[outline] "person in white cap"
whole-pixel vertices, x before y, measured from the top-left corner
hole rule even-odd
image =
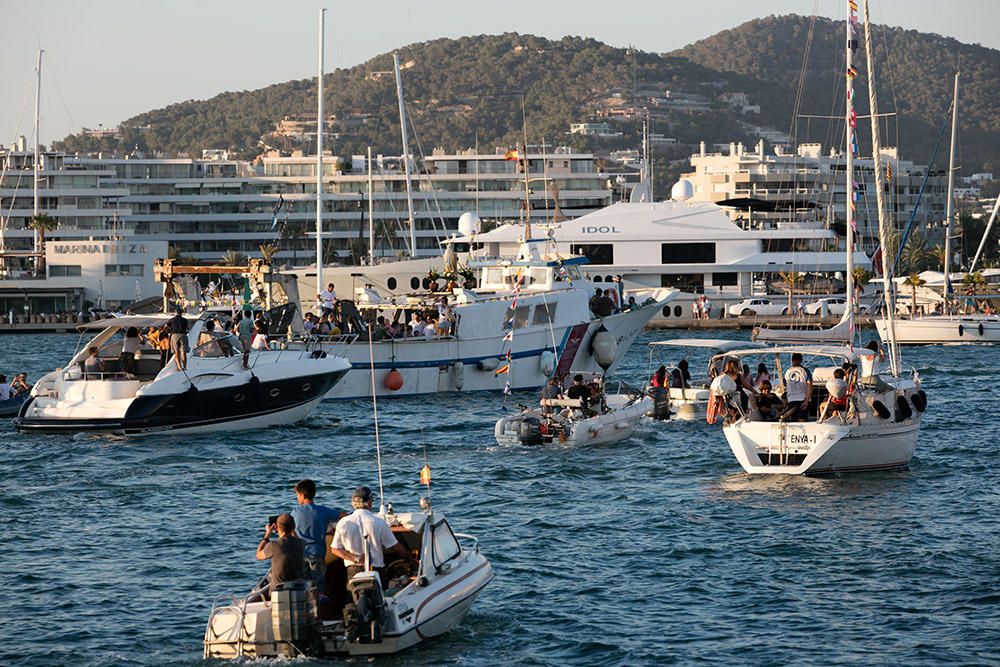
[[[398,542],[387,522],[371,511],[373,501],[371,491],[368,487],[360,486],[353,492],[352,499],[353,513],[343,518],[337,523],[331,547],[331,553],[345,562],[348,583],[358,573],[365,570],[366,556],[369,569],[380,573],[385,564],[382,550],[392,550],[405,560],[412,560],[411,555],[402,544]]]

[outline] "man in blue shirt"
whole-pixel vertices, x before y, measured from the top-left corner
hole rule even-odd
[[[294,489],[296,493],[298,505],[291,513],[295,523],[297,534],[304,544],[304,557],[306,576],[314,582],[318,595],[323,596],[325,588],[326,563],[325,565],[327,527],[330,522],[338,520],[343,513],[315,503],[316,483],[310,479],[304,479],[295,485]]]

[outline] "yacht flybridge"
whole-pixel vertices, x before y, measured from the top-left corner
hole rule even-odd
[[[121,353],[125,334],[129,328],[144,329],[163,326],[170,317],[162,315],[116,317],[81,325],[81,332],[96,331],[100,332],[79,349],[65,366],[42,376],[32,389],[30,398],[21,408],[14,424],[21,431],[52,432],[100,432],[132,436],[166,432],[181,433],[240,430],[295,423],[308,416],[327,392],[346,374],[350,366],[346,360],[310,350],[250,350],[246,369],[239,340],[230,334],[206,332],[202,316],[187,316],[190,326],[187,370],[178,370],[172,359],[162,366],[160,351],[147,341],[125,359]],[[87,366],[91,349],[97,349],[97,361]]]

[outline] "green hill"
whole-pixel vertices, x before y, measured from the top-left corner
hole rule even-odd
[[[529,143],[563,144],[603,151],[638,145],[639,119],[603,118],[623,133],[621,137],[598,139],[568,134],[569,124],[597,118],[612,107],[647,106],[655,110],[654,131],[678,140],[681,145],[665,149],[663,158],[684,158],[696,142],[754,141],[748,123],[788,131],[792,124],[795,96],[811,19],[787,15],[752,21],[666,55],[610,47],[591,38],[567,37],[557,41],[513,33],[433,40],[400,48],[401,62],[415,61],[404,73],[404,87],[417,139],[426,154],[436,145],[454,149],[478,144],[484,151],[523,140],[522,95],[524,100]],[[992,109],[1000,66],[1000,52],[914,31],[878,28],[879,40],[889,47],[895,89],[885,83],[880,90],[881,112],[891,110],[894,93],[900,115],[899,142],[903,155],[920,163],[928,158],[942,114],[949,104],[950,72],[959,56],[963,67],[963,154],[968,174],[992,160],[1000,143],[1000,120]],[[246,158],[258,154],[264,143],[275,146],[274,124],[286,115],[315,113],[314,80],[279,83],[255,91],[227,92],[207,100],[182,102],[124,120],[119,138],[99,140],[82,134],[68,136],[56,146],[67,151],[132,151],[199,154],[202,148],[226,148]],[[338,119],[332,150],[341,157],[363,152],[366,145],[388,155],[400,150],[393,76],[368,76],[392,68],[391,54],[383,54],[355,67],[328,73],[325,85],[327,110]],[[801,113],[838,114],[842,103],[842,24],[822,19],[815,22]],[[828,121],[799,124],[797,139],[829,142],[835,131]],[[723,92],[746,92],[761,114],[743,114],[719,99]],[[698,100],[698,111],[670,108],[662,99],[679,96]],[[889,144],[895,144],[895,125],[890,123]]]

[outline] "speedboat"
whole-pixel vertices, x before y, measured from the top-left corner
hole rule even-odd
[[[934,314],[914,317],[909,319],[899,319],[894,322],[894,336],[897,343],[913,345],[929,344],[995,343],[1000,342],[1000,316],[974,313],[972,314]],[[887,320],[877,319],[875,323],[882,340],[890,341]]]
[[[620,441],[630,436],[641,419],[654,411],[654,399],[621,381],[609,383],[616,387],[611,391],[600,373],[591,373],[588,384],[592,397],[586,404],[580,399],[563,398],[541,399],[538,408],[523,407],[521,411],[501,418],[495,425],[495,439],[500,445],[532,445],[556,443],[572,445],[589,444],[606,444]]]
[[[244,598],[222,597],[212,605],[204,637],[204,657],[225,659],[287,656],[368,655],[396,653],[455,628],[465,618],[479,593],[493,578],[491,563],[479,550],[478,539],[453,531],[444,515],[433,513],[429,499],[421,499],[422,513],[393,513],[391,506],[382,514],[396,537],[417,559],[416,567],[406,561],[387,562],[384,585],[377,571],[360,571],[348,584],[349,599],[339,620],[321,620],[306,582],[280,584],[271,590],[266,575]]]
[[[667,395],[669,400],[670,418],[685,421],[697,421],[705,418],[710,397],[711,379],[722,369],[717,367],[713,371],[710,363],[706,377],[693,379],[684,386],[671,386],[663,388],[648,387],[647,392],[655,396],[661,388]],[[730,350],[753,348],[756,343],[723,339],[693,339],[677,339],[649,342],[649,374],[651,378],[657,364],[666,366],[668,383],[675,373],[682,374],[682,370],[674,363],[663,360],[662,355],[667,351],[675,348],[684,349],[707,349],[716,354]]]
[[[247,369],[243,365],[243,351],[236,336],[222,332],[202,336],[206,319],[199,315],[186,316],[189,322],[187,368],[179,371],[171,359],[161,368],[160,351],[145,342],[126,369],[120,359],[124,332],[132,327],[142,330],[166,324],[168,315],[114,317],[80,325],[81,332],[97,330],[98,334],[78,350],[65,366],[40,377],[13,423],[21,432],[100,432],[131,436],[164,432],[181,433],[241,430],[296,423],[309,415],[328,391],[347,373],[350,363],[319,350],[251,350]],[[85,363],[91,348],[98,348],[102,371],[86,370]]]
[[[916,448],[922,413],[927,409],[927,398],[917,374],[879,373],[873,351],[847,347],[824,347],[788,346],[762,349],[732,350],[715,358],[713,364],[733,359],[742,364],[770,354],[779,379],[783,355],[787,369],[789,354],[801,353],[808,367],[816,360],[826,360],[826,365],[812,367],[813,394],[804,421],[782,421],[765,418],[751,397],[744,411],[738,389],[732,381],[726,386],[718,380],[729,380],[723,375],[712,384],[713,402],[718,401],[722,412],[726,414],[723,430],[733,453],[746,472],[756,474],[823,474],[897,469],[908,466]],[[849,364],[845,382],[847,407],[835,415],[829,409],[826,414],[819,407],[830,398],[827,383],[845,363]]]

